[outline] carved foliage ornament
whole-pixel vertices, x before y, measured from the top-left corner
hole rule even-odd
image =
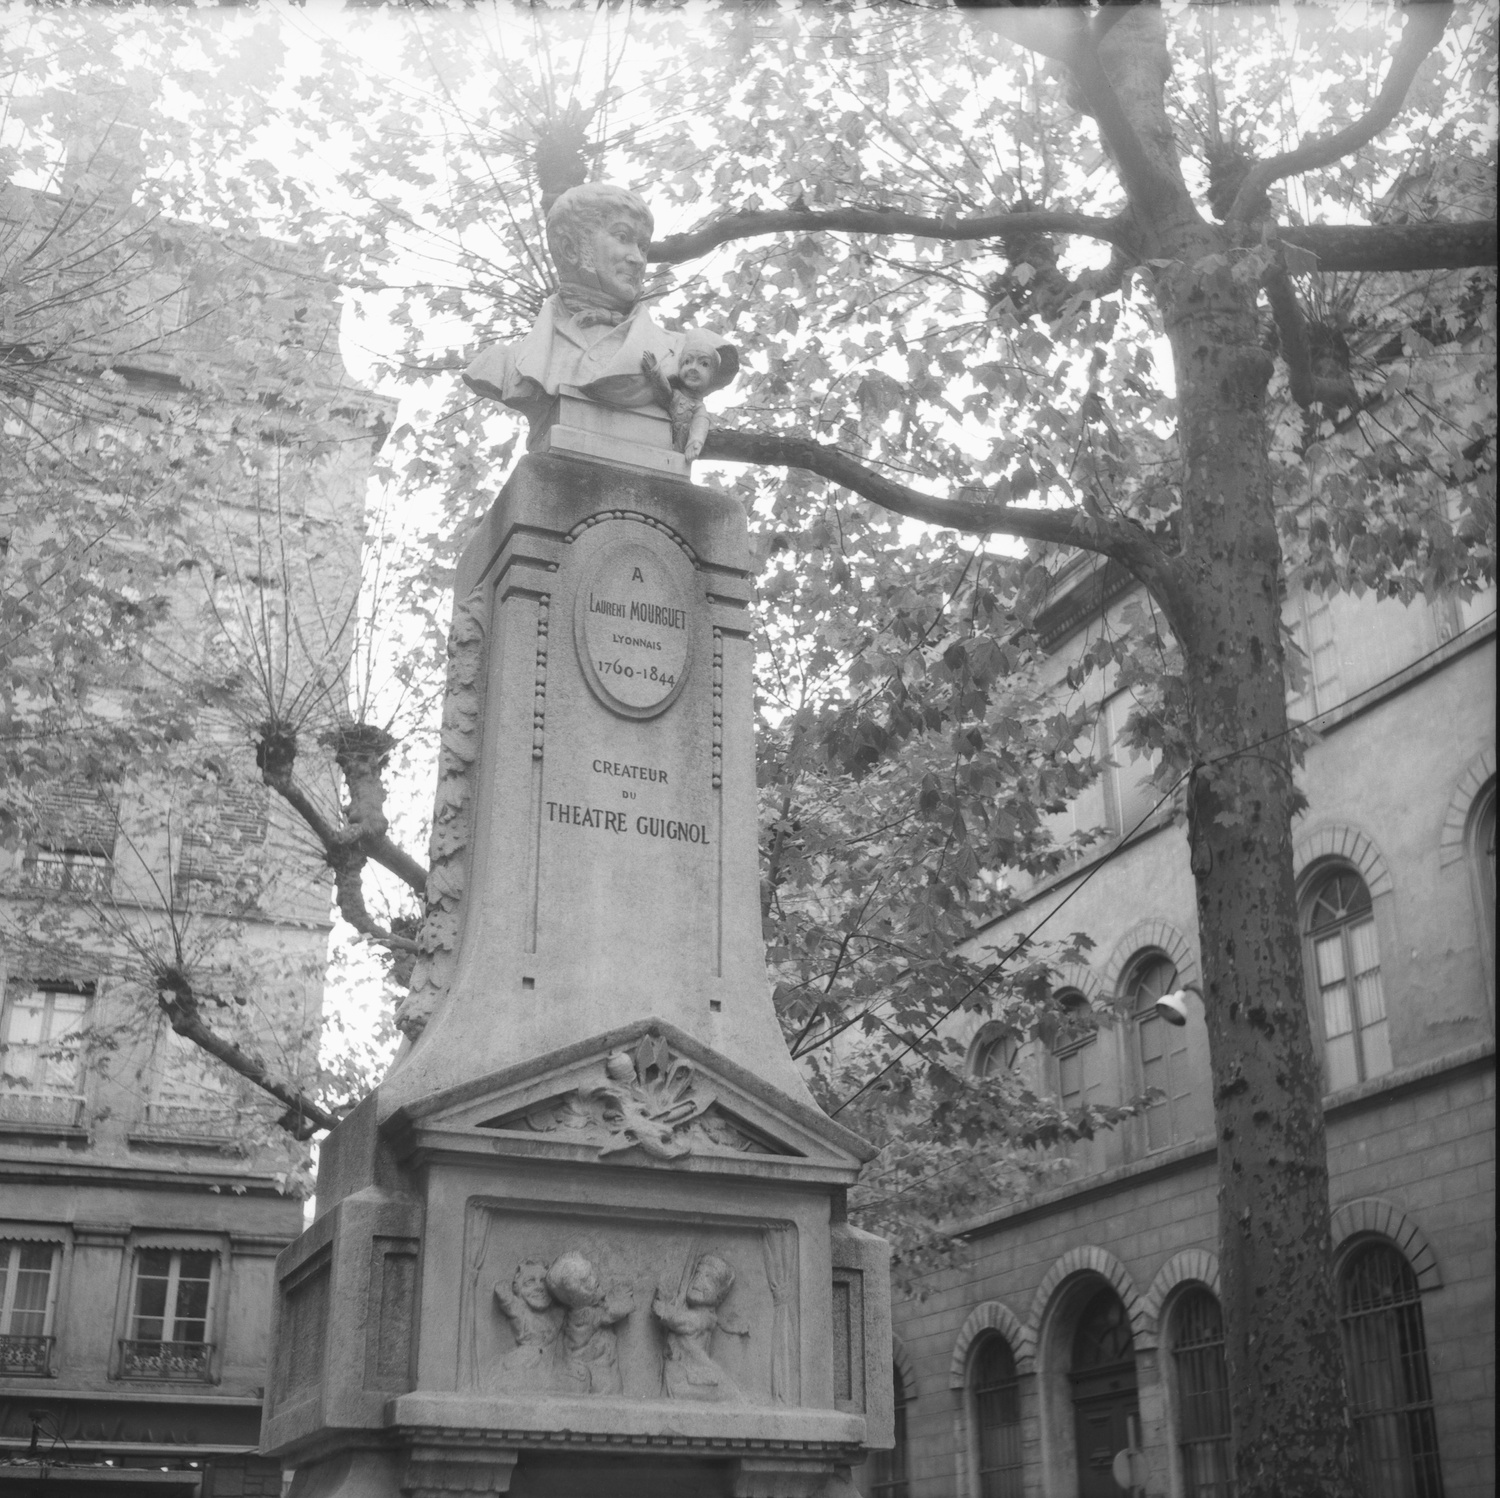
[[[605,1060],[597,1080],[494,1122],[491,1127],[530,1130],[598,1146],[603,1157],[638,1147],[654,1160],[675,1161],[707,1146],[744,1152],[772,1153],[768,1147],[739,1128],[716,1107],[716,1092],[687,1060],[673,1056],[664,1038],[647,1034],[629,1051],[615,1051]]]

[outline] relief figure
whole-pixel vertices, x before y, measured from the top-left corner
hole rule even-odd
[[[627,1284],[602,1285],[597,1269],[582,1253],[571,1251],[556,1259],[547,1272],[546,1285],[552,1296],[567,1308],[562,1325],[556,1387],[563,1392],[619,1395],[623,1390],[618,1366],[615,1326],[634,1311],[634,1293]]]
[[[670,1299],[659,1286],[651,1308],[665,1335],[663,1376],[667,1397],[698,1402],[743,1402],[746,1396],[712,1356],[714,1338],[717,1331],[740,1337],[749,1336],[749,1328],[732,1314],[719,1309],[734,1284],[735,1270],[720,1256],[709,1253],[698,1257],[677,1296]]]
[[[547,1283],[548,1267],[539,1260],[526,1260],[517,1267],[509,1290],[500,1282],[494,1286],[494,1298],[513,1330],[517,1345],[483,1376],[482,1386],[487,1393],[545,1390],[554,1387],[557,1344],[566,1309],[555,1301]]]

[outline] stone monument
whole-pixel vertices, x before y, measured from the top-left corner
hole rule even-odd
[[[297,1470],[293,1498],[411,1498],[508,1493],[520,1498],[853,1498],[847,1468],[892,1439],[887,1245],[844,1221],[844,1193],[872,1150],[817,1109],[788,1053],[769,999],[760,928],[751,679],[750,563],[744,518],[734,501],[688,481],[689,450],[703,429],[702,396],[734,361],[727,344],[661,330],[637,302],[651,218],[636,197],[597,186],[564,193],[549,216],[549,242],[564,285],[520,344],[480,354],[465,379],[528,416],[531,446],[466,549],[458,574],[422,955],[401,1023],[409,1039],[387,1078],[324,1142],[314,1223],[277,1263],[277,1322],[262,1444]]]

